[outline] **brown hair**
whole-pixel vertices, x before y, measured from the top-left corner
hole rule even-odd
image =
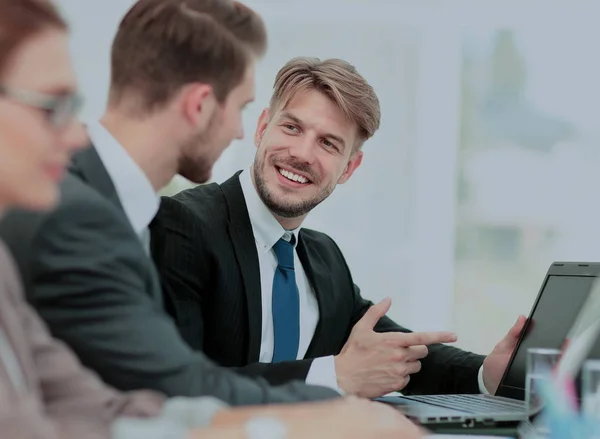
[[[359,150],[363,143],[374,135],[380,124],[380,106],[378,98],[372,86],[359,74],[354,66],[342,59],[331,59],[321,60],[317,58],[299,57],[291,60],[279,71],[276,77],[270,107],[272,113],[278,109],[285,108],[293,97],[299,92],[314,89],[323,93],[331,99],[342,111],[348,119],[356,123],[358,127],[359,142],[355,146],[354,151]]]
[[[261,57],[266,49],[266,30],[262,19],[251,9],[236,1],[228,0],[138,0],[122,20],[112,46],[110,100],[110,105],[118,105],[123,96],[134,95],[137,109],[143,113],[147,113],[165,104],[186,84],[198,82],[212,85],[217,101],[223,102],[231,90],[241,83],[251,57]]]
[[[47,28],[54,28],[62,30],[67,30],[67,25],[54,6],[48,0],[0,0],[0,76],[4,72],[13,53],[27,39],[37,33]]]

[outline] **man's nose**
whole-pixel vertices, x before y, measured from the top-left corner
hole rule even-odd
[[[290,155],[305,163],[313,163],[315,156],[315,139],[310,137],[311,136],[306,136],[298,142],[292,146],[289,150]]]

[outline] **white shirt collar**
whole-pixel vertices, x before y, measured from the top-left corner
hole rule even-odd
[[[98,122],[94,121],[87,126],[89,135],[95,148],[111,179],[127,216],[135,232],[141,234],[148,226],[158,211],[160,200],[148,178],[142,170],[115,138]]]
[[[270,211],[262,201],[257,192],[251,178],[251,168],[243,171],[239,176],[240,183],[245,200],[256,243],[259,251],[265,252],[270,251],[275,243],[287,234],[290,239],[292,233],[295,238],[295,247],[298,242],[298,234],[300,227],[289,231],[283,228]]]

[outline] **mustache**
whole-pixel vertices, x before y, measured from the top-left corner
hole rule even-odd
[[[295,159],[286,160],[286,161],[271,159],[271,165],[288,168],[288,169],[297,171],[304,174],[308,177],[311,182],[315,183],[320,180],[320,175],[314,171],[312,167],[306,163]]]

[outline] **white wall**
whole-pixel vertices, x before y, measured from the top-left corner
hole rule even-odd
[[[74,0],[56,0],[55,2],[59,7],[68,21],[71,31],[71,44],[73,60],[81,88],[85,98],[85,104],[82,114],[84,121],[92,118],[101,113],[106,101],[110,70],[110,46],[120,20],[125,13],[136,0],[114,0],[96,1]]]

